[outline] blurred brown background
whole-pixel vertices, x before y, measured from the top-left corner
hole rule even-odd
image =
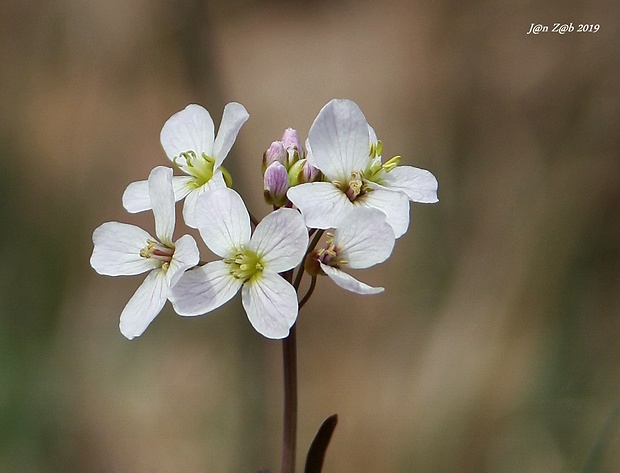
[[[194,101],[207,107],[218,124],[225,102],[240,101],[251,115],[226,163],[252,212],[262,217],[260,161],[263,151],[290,125],[304,136],[320,108],[333,97],[355,99],[384,143],[384,156],[403,155],[403,163],[431,169],[440,181],[440,204],[413,206],[411,227],[385,265],[355,274],[367,283],[386,286],[385,294],[365,298],[344,292],[323,278],[299,320],[300,461],[322,419],[335,412],[340,418],[325,464],[324,472],[548,473],[620,471],[620,310],[619,3],[612,0],[553,2],[351,1],[251,1],[89,0],[15,1],[0,2],[0,166],[0,239],[0,471],[19,473],[60,472],[254,472],[260,467],[279,468],[282,403],[280,344],[257,336],[247,321],[238,300],[206,318],[178,319],[168,306],[140,340],[126,341],[118,331],[118,314],[142,279],[100,277],[89,266],[92,230],[106,220],[121,220],[152,230],[151,215],[126,215],[120,201],[126,184],[146,177],[152,167],[168,163],[158,141],[161,127],[169,116]],[[531,23],[601,24],[598,33],[526,35]]]

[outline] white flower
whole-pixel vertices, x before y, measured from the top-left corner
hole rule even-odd
[[[395,241],[395,236],[391,226],[387,223],[385,214],[377,209],[357,207],[346,216],[332,234],[328,233],[327,246],[313,251],[314,261],[318,262],[321,270],[339,286],[347,290],[360,294],[374,294],[384,291],[383,287],[372,287],[357,280],[343,271],[344,268],[357,269],[365,269],[385,261],[391,254]]]
[[[371,142],[368,123],[359,107],[352,100],[333,99],[319,113],[311,127],[307,143],[307,156],[308,162],[322,171],[327,182],[315,182],[292,187],[286,195],[301,211],[309,228],[334,228],[356,206],[376,208],[384,212],[398,239],[404,234],[409,226],[409,199],[407,193],[411,183],[417,179],[410,175],[409,171],[399,171],[391,183],[385,176],[390,173],[386,170],[380,177],[377,167],[376,148]],[[367,179],[375,173],[377,182]],[[396,165],[392,162],[389,170],[393,170]],[[419,200],[417,194],[411,193],[413,197]]]
[[[161,130],[160,140],[167,156],[186,176],[173,176],[175,201],[185,198],[183,216],[188,226],[196,227],[193,213],[197,197],[206,190],[230,185],[230,176],[222,165],[234,142],[242,126],[250,116],[240,103],[232,102],[225,106],[217,138],[215,137],[214,124],[209,112],[200,105],[191,104],[168,119]],[[139,212],[151,208],[146,180],[130,183],[123,196],[123,204],[129,212]]]
[[[301,210],[308,227],[324,229],[335,227],[351,210],[359,206],[377,208],[386,214],[387,221],[392,227],[397,238],[405,233],[409,224],[409,204],[407,196],[401,192],[396,192],[367,181],[364,176],[365,172],[373,163],[370,155],[371,147],[367,121],[358,106],[351,100],[334,100],[330,102],[320,111],[310,130],[308,140],[308,161],[321,171],[328,182],[316,182],[303,184],[290,188],[287,194],[290,201]]]
[[[426,203],[434,203],[438,202],[437,192],[438,186],[437,180],[433,174],[427,170],[410,166],[399,166],[401,156],[396,156],[387,161],[386,163],[382,163],[381,151],[382,151],[382,143],[378,140],[374,131],[370,125],[368,126],[371,145],[371,164],[364,174],[365,179],[373,183],[381,188],[397,191],[404,192],[408,197],[411,202]]]
[[[297,210],[285,208],[272,212],[261,221],[251,236],[250,218],[242,199],[234,190],[221,188],[203,194],[198,200],[196,206],[196,219],[201,236],[212,251],[224,259],[208,263],[200,268],[186,272],[172,291],[172,303],[178,314],[191,316],[204,314],[218,308],[229,300],[241,289],[243,306],[251,323],[258,332],[269,338],[283,338],[287,336],[290,328],[295,322],[298,311],[297,295],[293,286],[278,274],[293,268],[299,264],[303,258],[308,244],[308,234],[301,215]]]
[[[154,216],[157,239],[153,238],[150,234],[137,226],[116,222],[107,222],[98,227],[93,234],[94,249],[89,263],[99,274],[113,276],[134,275],[150,271],[145,280],[131,298],[121,313],[120,322],[120,330],[129,340],[140,336],[161,310],[169,296],[170,288],[175,285],[186,270],[199,263],[199,253],[195,240],[189,235],[184,235],[175,242],[172,241],[175,224],[175,209],[172,182],[172,170],[165,167],[157,167],[150,173],[147,183]]]

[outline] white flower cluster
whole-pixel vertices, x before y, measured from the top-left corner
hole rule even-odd
[[[169,299],[178,315],[190,316],[203,315],[221,306],[241,290],[243,306],[253,327],[267,338],[285,338],[296,320],[299,308],[297,285],[292,284],[292,270],[298,266],[297,281],[305,270],[314,278],[325,274],[342,288],[361,294],[375,294],[384,289],[367,285],[350,276],[344,269],[364,269],[385,261],[391,254],[395,241],[405,233],[409,224],[409,202],[437,203],[437,180],[428,170],[399,165],[399,155],[382,163],[382,145],[357,105],[349,100],[332,100],[320,111],[311,128],[304,149],[294,129],[287,129],[281,140],[273,142],[263,157],[264,198],[275,209],[252,229],[252,221],[241,197],[231,187],[231,176],[222,165],[248,115],[242,104],[230,103],[225,108],[217,137],[210,114],[200,105],[190,105],[174,115],[165,123],[161,133],[161,143],[169,159],[185,176],[173,176],[173,169],[161,166],[154,168],[146,181],[130,183],[123,196],[123,205],[131,213],[153,209],[156,239],[137,226],[116,222],[106,222],[94,231],[91,265],[99,274],[114,276],[149,273],[121,313],[120,330],[129,339],[141,336]],[[183,221],[197,230],[207,246],[220,260],[201,263],[196,241],[190,234],[173,241],[176,217],[175,202],[184,199]],[[327,229],[333,229],[321,244],[319,239]]]

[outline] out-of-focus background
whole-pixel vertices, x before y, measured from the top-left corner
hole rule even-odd
[[[366,282],[387,287],[383,295],[364,297],[345,292],[324,279],[299,317],[299,465],[318,426],[327,415],[339,413],[339,422],[326,458],[324,472],[553,473],[620,471],[620,116],[620,3],[611,0],[552,2],[293,1],[52,0],[48,1],[6,1],[0,6],[0,176],[0,471],[16,473],[65,472],[255,472],[261,467],[279,470],[282,389],[279,343],[261,338],[247,322],[238,299],[210,316],[181,320],[167,307],[142,337],[129,343],[118,331],[118,315],[142,278],[105,278],[89,267],[92,231],[104,221],[119,220],[152,229],[152,215],[128,215],[120,205],[126,184],[146,177],[153,166],[169,164],[159,144],[159,131],[167,118],[190,102],[205,105],[218,125],[225,102],[240,101],[251,114],[227,162],[237,188],[254,214],[263,216],[260,164],[263,151],[291,125],[304,137],[319,109],[333,97],[355,99],[384,143],[384,156],[403,155],[403,164],[431,169],[440,182],[440,204],[412,206],[410,228],[386,264],[355,274]],[[528,35],[531,23],[600,24],[599,32]]]

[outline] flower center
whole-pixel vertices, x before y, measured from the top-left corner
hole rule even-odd
[[[262,262],[260,257],[253,252],[242,247],[233,257],[224,259],[224,262],[228,264],[230,273],[234,278],[242,280],[244,283],[261,274],[264,269],[264,265]]]
[[[353,202],[358,198],[373,190],[371,186],[364,182],[364,171],[352,171],[350,181],[344,183],[338,180],[331,182],[343,191],[351,202]]]
[[[335,245],[334,240],[333,233],[329,232],[326,235],[326,242],[327,246],[316,250],[316,256],[319,261],[324,264],[333,267],[338,268],[342,265],[348,264],[348,261],[344,259],[339,256],[340,249]]]
[[[160,261],[161,265],[164,269],[168,269],[170,262],[172,259],[175,249],[167,246],[155,240],[149,239],[147,242],[147,246],[140,250],[140,256],[144,258],[151,258]]]
[[[214,172],[215,159],[203,153],[199,158],[194,151],[189,150],[174,158],[173,163],[186,173],[194,177],[193,185],[197,188],[202,186],[212,179]],[[221,171],[228,186],[232,186],[232,179],[228,171],[222,166],[217,169]]]

